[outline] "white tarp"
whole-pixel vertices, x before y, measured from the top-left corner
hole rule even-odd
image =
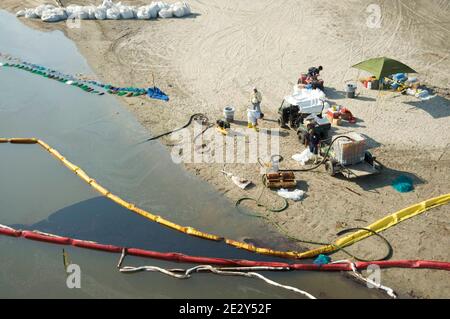
[[[93,19],[102,20],[109,19],[113,20],[126,19],[144,19],[142,20],[156,19],[158,16],[162,18],[170,18],[174,17],[179,18],[187,16],[191,14],[191,7],[185,2],[178,2],[171,4],[161,1],[151,2],[151,4],[139,7],[125,5],[120,2],[115,3],[111,0],[104,0],[102,4],[96,7],[92,5],[88,6],[70,5],[65,8],[60,8],[53,5],[40,5],[33,9],[20,10],[15,14],[19,17],[32,18],[41,18],[42,21],[49,22],[55,22],[63,20],[76,18],[83,19]]]

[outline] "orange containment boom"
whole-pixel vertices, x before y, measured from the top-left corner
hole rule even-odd
[[[345,261],[322,265],[294,263],[257,261],[197,256],[184,255],[180,253],[170,252],[165,253],[148,250],[133,248],[127,248],[84,240],[76,239],[35,231],[26,231],[18,230],[0,224],[0,235],[25,238],[31,240],[62,245],[69,245],[81,248],[119,254],[125,250],[126,254],[139,257],[186,263],[215,265],[229,267],[269,267],[284,268],[288,270],[319,271],[352,271],[351,264]],[[358,269],[365,269],[370,265],[377,265],[381,268],[402,268],[425,269],[436,269],[450,271],[450,262],[423,260],[396,260],[388,261],[354,262],[353,265]]]

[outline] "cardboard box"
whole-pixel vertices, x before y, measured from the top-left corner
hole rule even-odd
[[[340,118],[335,118],[331,119],[331,121],[332,125],[336,126],[340,126],[342,122]]]

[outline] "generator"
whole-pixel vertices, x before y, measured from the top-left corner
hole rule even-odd
[[[303,120],[299,125],[297,129],[297,133],[300,143],[304,146],[307,142],[308,132],[311,128],[314,129],[315,133],[319,135],[320,140],[322,144],[328,144],[329,140],[329,133],[331,129],[331,124],[329,120],[320,116],[310,115]]]

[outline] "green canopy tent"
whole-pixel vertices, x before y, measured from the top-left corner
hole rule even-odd
[[[398,73],[418,73],[408,66],[396,60],[384,57],[380,57],[378,58],[373,58],[359,63],[352,66],[352,67],[369,72],[373,75],[378,79],[382,79],[387,76]]]

